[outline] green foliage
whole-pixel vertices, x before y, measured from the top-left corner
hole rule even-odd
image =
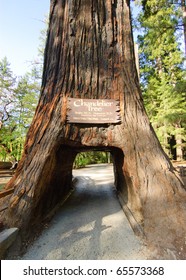
[[[0,191],[4,188],[5,184],[0,184]]]
[[[10,69],[10,65],[6,59],[3,59],[0,63],[1,67],[0,68],[0,86],[1,90],[0,93],[2,98],[1,101],[1,119],[0,142],[0,156],[1,160],[19,160],[21,156],[25,139],[26,134],[32,119],[36,106],[38,100],[40,84],[32,73],[28,73],[24,76],[18,79],[12,77],[12,73]]]
[[[42,74],[44,51],[44,47],[46,38],[47,20],[45,20],[45,29],[41,30],[40,44],[38,52],[38,58],[33,64],[31,71],[27,73],[23,76],[18,78],[14,77],[9,63],[6,57],[0,61],[0,160],[10,160],[12,161],[20,159],[22,153],[26,135],[34,114],[38,100],[40,91]]]
[[[10,65],[6,57],[0,61],[0,119],[1,123],[6,120],[9,116],[9,112],[12,105],[12,101],[14,97],[14,91],[15,79],[10,68]]]
[[[80,153],[76,156],[76,158],[74,162],[74,167],[75,169],[85,167],[87,165],[92,164],[109,163],[110,163],[110,153],[106,152],[96,151],[92,151],[88,152],[84,152]]]
[[[186,75],[184,67],[184,56],[182,51],[180,50],[179,35],[177,31],[180,20],[181,14],[175,6],[169,3],[171,1],[163,0],[159,1],[155,0],[147,0],[143,2],[143,9],[138,18],[141,27],[143,32],[138,38],[140,53],[140,63],[141,85],[143,93],[145,105],[151,122],[163,147],[167,150],[169,148],[167,139],[171,136],[182,139],[182,146],[186,138],[186,83]]]

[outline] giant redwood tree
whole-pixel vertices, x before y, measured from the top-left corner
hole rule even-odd
[[[115,184],[124,207],[134,218],[143,231],[148,240],[164,247],[172,248],[183,245],[186,216],[184,206],[186,195],[183,183],[163,151],[152,128],[145,111],[135,64],[134,49],[131,27],[129,0],[51,0],[49,28],[45,52],[43,76],[40,99],[31,125],[29,130],[24,148],[24,153],[14,176],[6,188],[14,188],[14,193],[2,202],[9,207],[3,212],[4,223],[8,226],[18,226],[25,233],[54,210],[63,198],[69,193],[72,182],[72,170],[73,162],[78,152],[89,150],[110,151],[113,158],[115,174]],[[76,99],[117,100],[119,104],[121,120],[117,123],[85,123],[67,122],[68,97]]]

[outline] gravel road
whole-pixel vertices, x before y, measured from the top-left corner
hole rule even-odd
[[[148,250],[141,240],[135,236],[123,211],[117,198],[113,182],[114,178],[112,165],[106,164],[89,166],[78,170],[74,170],[73,175],[77,177],[77,181],[75,190],[52,220],[47,229],[44,230],[40,236],[28,249],[21,259],[44,260],[90,260],[121,259],[149,259],[149,254]]]

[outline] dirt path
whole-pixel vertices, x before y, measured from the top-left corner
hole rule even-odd
[[[150,253],[141,241],[135,236],[119,204],[113,184],[113,170],[112,165],[98,165],[74,171],[74,175],[78,178],[75,191],[73,193],[53,219],[48,228],[44,230],[40,237],[32,244],[22,259],[40,259],[66,260],[71,259],[75,260],[79,259],[92,260],[101,259],[148,259]]]

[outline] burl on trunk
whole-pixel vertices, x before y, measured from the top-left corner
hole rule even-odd
[[[8,203],[8,208],[3,214],[3,219],[7,226],[18,226],[24,233],[47,216],[69,192],[71,187],[73,162],[78,152],[89,150],[97,150],[110,151],[113,157],[115,173],[115,184],[124,207],[134,218],[143,231],[148,240],[169,248],[173,246],[184,246],[184,236],[186,216],[185,203],[186,194],[183,184],[160,145],[146,114],[140,89],[135,63],[133,38],[132,37],[129,1],[125,0],[51,0],[50,18],[47,42],[45,52],[43,78],[40,99],[31,125],[27,136],[23,155],[15,175],[6,188],[15,188],[14,194],[2,203]],[[113,124],[67,123],[68,98],[115,100],[119,102],[121,121]]]

